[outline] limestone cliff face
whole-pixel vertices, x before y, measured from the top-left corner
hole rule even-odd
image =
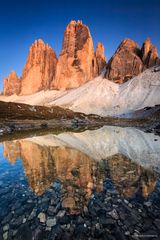
[[[18,96],[20,89],[20,81],[15,71],[14,70],[7,76],[9,77],[5,78],[4,77],[3,90],[2,94],[6,96],[9,96],[13,94],[17,94]]]
[[[142,60],[144,64],[145,68],[147,68],[151,67],[155,65],[159,62],[157,49],[156,48],[151,42],[149,38],[147,38],[143,44],[141,51]]]
[[[92,38],[89,30],[87,26],[80,21],[71,21],[67,27],[64,36],[62,50],[57,64],[56,75],[54,84],[54,88],[59,89],[64,89],[75,88],[94,78],[97,74],[97,70],[96,59],[94,54],[94,50]]]
[[[55,76],[56,65],[57,63],[57,59],[55,51],[41,40],[36,40],[32,45],[29,52],[27,61],[24,67],[23,73],[21,79],[21,86],[20,95],[25,95],[30,94],[43,90],[49,89]]]
[[[41,40],[36,40],[32,45],[30,49],[26,63],[20,80],[14,71],[6,78],[4,80],[3,90],[2,94],[8,96],[13,94],[22,95],[27,95],[35,93],[42,90],[58,89],[56,90],[76,88],[91,80],[102,73],[102,71],[106,69],[105,76],[108,79],[116,83],[123,83],[135,76],[136,76],[147,68],[151,67],[157,64],[160,65],[160,61],[156,47],[152,44],[149,38],[146,39],[141,49],[132,39],[127,39],[123,40],[112,57],[107,64],[104,54],[104,47],[102,43],[98,43],[95,52],[91,35],[88,27],[82,23],[82,21],[76,21],[72,20],[68,25],[65,31],[62,48],[59,58],[58,60],[55,51]]]
[[[95,54],[96,58],[98,71],[98,75],[101,74],[102,70],[106,67],[106,59],[104,53],[104,48],[103,44],[99,42],[97,45]]]
[[[122,83],[137,75],[142,72],[143,68],[143,64],[141,58],[140,59],[140,54],[141,52],[139,47],[135,42],[130,39],[125,39],[120,45],[114,55],[109,62],[107,66],[106,77],[107,78],[117,83]]]

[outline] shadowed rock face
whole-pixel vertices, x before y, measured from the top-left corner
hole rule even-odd
[[[154,65],[159,64],[160,64],[160,61],[158,57],[158,53],[156,48],[154,47],[149,38],[147,38],[143,45],[141,49],[140,48],[135,42],[129,39],[125,39],[120,45],[114,55],[110,60],[107,66],[106,77],[107,78],[117,83],[122,83],[128,80],[137,75],[147,68],[153,67]]]
[[[27,61],[24,67],[23,73],[21,79],[21,86],[20,95],[24,95],[31,94],[44,89],[44,90],[49,89],[52,82],[54,80],[57,61],[57,59],[55,51],[41,40],[36,40],[31,47],[29,52]]]
[[[8,78],[4,78],[3,92],[1,93],[4,95],[9,96],[13,94],[17,94],[18,96],[20,89],[20,81],[15,71],[12,71],[11,74],[8,75]]]
[[[103,44],[99,42],[97,45],[96,50],[96,54],[95,52],[97,64],[98,70],[98,75],[101,74],[102,70],[105,68],[106,64],[106,59],[104,53],[104,48]]]
[[[140,49],[138,45],[133,41],[129,39],[125,39],[120,45],[114,55],[109,62],[107,66],[106,77],[107,78],[117,83],[122,83],[128,80],[142,72],[143,68],[143,64],[141,59],[140,58]]]
[[[94,53],[94,49],[91,35],[89,30],[87,26],[80,21],[71,21],[67,27],[64,36],[63,44],[56,70],[56,75],[55,80],[52,86],[57,89],[64,89],[75,88],[94,78],[97,74],[97,68],[96,59]]]
[[[151,42],[149,38],[147,38],[143,44],[141,52],[142,60],[144,64],[145,68],[147,68],[151,67],[155,65],[159,62],[157,49],[156,48]]]

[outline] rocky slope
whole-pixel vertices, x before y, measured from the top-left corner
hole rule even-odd
[[[160,68],[153,68],[147,70],[136,77],[125,83],[119,85],[101,77],[99,77],[89,82],[77,89],[72,90],[65,95],[48,103],[49,106],[56,105],[69,108],[75,111],[83,112],[89,114],[91,113],[100,115],[101,116],[113,115],[117,115],[125,113],[129,113],[142,108],[149,106],[153,106],[160,103],[160,96],[159,92],[160,88]]]

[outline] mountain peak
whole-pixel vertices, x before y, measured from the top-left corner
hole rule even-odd
[[[94,78],[97,74],[97,68],[96,61],[94,53],[94,48],[92,38],[89,29],[86,25],[82,24],[82,21],[78,20],[79,21],[71,21],[67,27],[64,34],[64,38],[62,48],[58,62],[56,71],[56,75],[54,84],[54,88],[59,89],[65,89],[78,87],[84,83]]]
[[[116,51],[112,58],[110,60],[107,66],[106,76],[108,79],[113,81],[117,83],[122,83],[135,76],[142,72],[143,66],[143,64],[139,56],[140,54],[140,49],[137,43],[132,40],[128,38],[126,39],[124,39],[119,46]]]
[[[7,95],[8,96],[14,94],[19,94],[20,86],[20,81],[15,71],[13,69],[10,74],[9,74],[7,78],[4,78],[3,93],[3,95]]]
[[[158,55],[157,49],[156,48],[151,42],[150,38],[147,38],[144,42],[141,50],[141,54],[142,60],[145,66],[145,68],[148,68],[153,66],[157,64],[159,60]]]
[[[71,20],[69,24],[67,25],[79,25],[77,24],[82,25],[83,25],[82,20],[76,20],[78,21],[74,20]]]
[[[20,94],[23,95],[31,94],[35,92],[39,91],[43,89],[48,89],[52,83],[54,79],[56,66],[57,62],[57,57],[55,51],[47,44],[45,44],[43,40],[39,39],[34,42],[31,47],[28,56],[27,61],[24,67],[21,79],[21,89]]]

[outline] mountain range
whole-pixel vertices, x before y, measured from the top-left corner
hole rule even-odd
[[[160,61],[156,47],[151,42],[148,37],[140,48],[137,43],[130,39],[125,39],[118,47],[115,53],[107,63],[104,53],[104,47],[102,43],[98,42],[95,52],[91,35],[89,28],[85,25],[80,20],[76,21],[72,20],[68,25],[64,33],[63,43],[61,52],[58,58],[53,48],[41,40],[36,40],[30,48],[27,60],[20,79],[14,70],[8,77],[4,79],[3,91],[0,100],[27,103],[33,105],[44,105],[49,106],[56,105],[72,109],[72,110],[87,113],[94,113],[103,116],[110,115],[114,115],[126,113],[148,106],[153,106],[160,103],[160,96],[159,92],[160,82],[160,73],[159,69]]]

